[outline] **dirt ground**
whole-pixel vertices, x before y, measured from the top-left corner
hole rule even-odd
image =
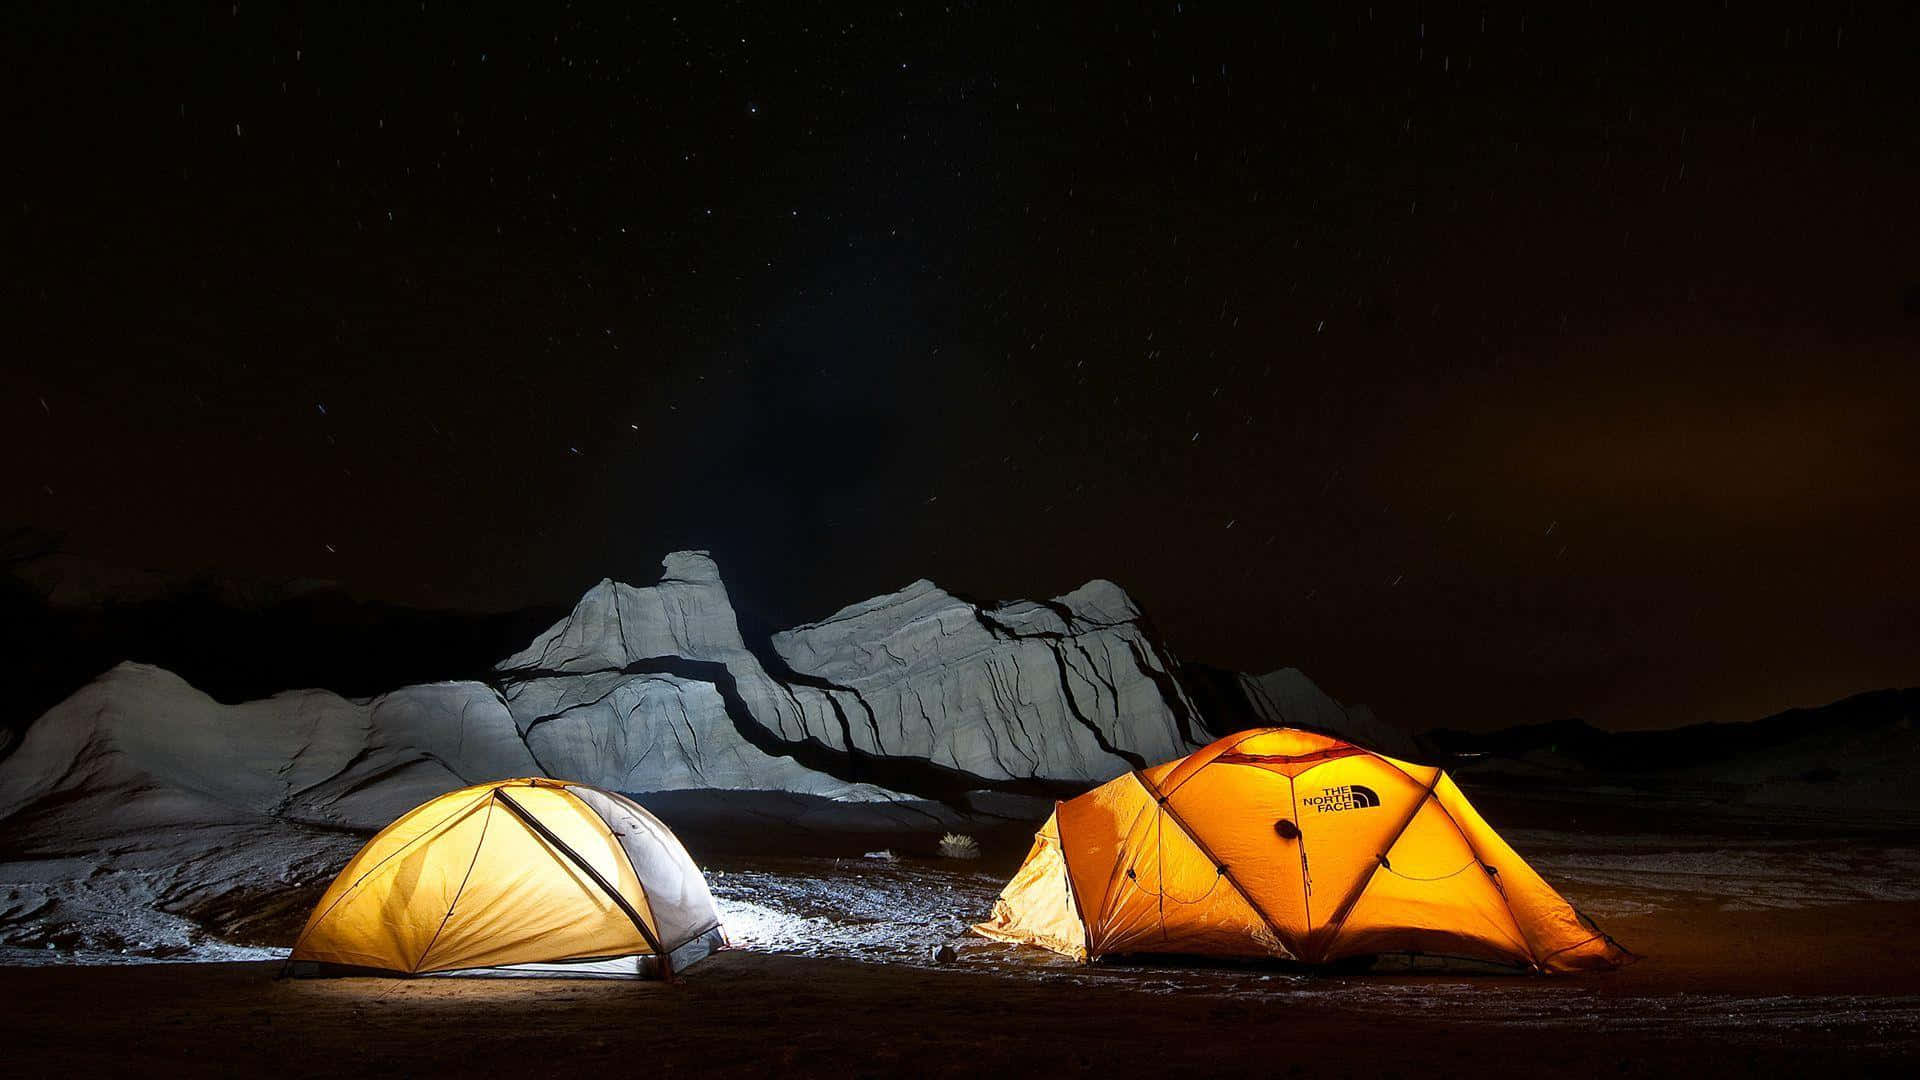
[[[1022,837],[991,844],[983,861],[720,855],[701,859],[737,947],[690,968],[678,983],[474,978],[277,980],[274,961],[127,963],[140,957],[79,957],[41,946],[0,957],[0,1076],[146,1075],[545,1074],[581,1067],[593,1075],[1008,1075],[1414,1077],[1907,1074],[1920,1060],[1920,851],[1906,831],[1807,823],[1803,814],[1732,818],[1614,799],[1576,804],[1489,796],[1506,835],[1551,882],[1643,960],[1618,972],[1572,978],[1438,973],[1309,974],[1276,966],[1104,963],[1088,966],[966,935],[1025,851]],[[297,922],[252,936],[253,944],[284,945]],[[944,964],[930,955],[942,943],[958,949]]]
[[[1008,970],[971,951],[944,969],[736,950],[689,969],[678,984],[528,979],[276,980],[273,962],[0,968],[0,1039],[9,1076],[430,1073],[552,1072],[584,1066],[592,1074],[1022,1075],[1283,1075],[1372,1078],[1449,1076],[1858,1074],[1906,1070],[1920,1051],[1920,952],[1911,941],[1920,903],[1871,903],[1789,911],[1670,910],[1657,916],[1617,920],[1617,932],[1647,953],[1643,963],[1609,975],[1564,979],[1445,975],[1302,976],[1266,968],[1217,969],[1214,982],[1185,985],[1157,965]]]

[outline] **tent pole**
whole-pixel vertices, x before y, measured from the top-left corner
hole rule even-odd
[[[1316,962],[1324,962],[1325,954],[1330,951],[1348,916],[1368,888],[1386,857],[1404,834],[1430,799],[1436,801],[1435,789],[1443,773],[1436,765],[1433,775],[1403,821],[1377,854],[1373,865],[1343,900],[1325,927],[1325,940],[1317,951],[1320,955]],[[1472,844],[1468,843],[1469,853],[1473,854]]]
[[[659,940],[637,911],[618,891],[614,886],[582,857],[508,794],[504,788],[496,789],[496,795],[512,812],[589,876],[623,911],[659,959],[662,981],[674,982],[670,955],[663,949]]]
[[[1214,864],[1218,875],[1225,878],[1229,884],[1261,919],[1286,955],[1284,959],[1301,959],[1286,945],[1281,928],[1268,912],[1242,887],[1229,868],[1186,823],[1168,802],[1169,796],[1163,796],[1139,769],[1129,773],[1156,803],[1156,810],[1165,817],[1171,819],[1192,844]]]

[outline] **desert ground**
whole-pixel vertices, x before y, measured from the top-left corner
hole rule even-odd
[[[245,947],[212,944],[187,959],[92,956],[17,947],[0,958],[0,1025],[9,1075],[274,1073],[284,1075],[645,1069],[672,1076],[763,1073],[837,1075],[1168,1075],[1435,1076],[1859,1074],[1908,1070],[1920,1045],[1920,848],[1907,830],[1791,812],[1716,813],[1675,801],[1590,795],[1573,799],[1481,791],[1475,797],[1521,851],[1572,900],[1643,959],[1612,974],[1552,978],[1424,970],[1397,958],[1363,974],[1318,974],[1265,965],[1105,962],[1089,966],[964,935],[1025,851],[1017,830],[986,836],[986,857],[974,863],[916,857],[702,855],[699,836],[688,837],[723,905],[735,947],[687,971],[676,984],[555,979],[277,979],[277,957],[301,911],[295,896],[276,920],[249,920]],[[713,838],[723,853],[740,838]]]

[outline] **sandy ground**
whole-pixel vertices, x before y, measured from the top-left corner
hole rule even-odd
[[[1315,976],[1270,966],[1075,963],[962,935],[966,922],[983,914],[1021,852],[996,843],[980,863],[726,856],[704,861],[738,948],[692,968],[677,985],[577,980],[387,979],[276,980],[274,961],[131,964],[40,949],[0,954],[0,1044],[5,1075],[169,1074],[555,1071],[563,1066],[682,1074],[953,1075],[1272,1075],[1385,1077],[1906,1072],[1920,1055],[1920,852],[1905,832],[1676,815],[1675,811],[1510,803],[1490,814],[1537,867],[1644,960],[1618,973],[1570,978],[1420,973]],[[937,964],[930,952],[943,942],[958,946],[957,959]],[[215,948],[201,956],[274,955]]]

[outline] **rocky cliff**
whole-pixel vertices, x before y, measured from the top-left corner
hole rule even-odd
[[[757,652],[744,640],[718,569],[702,552],[669,555],[661,582],[645,588],[603,581],[588,592],[569,616],[498,667],[505,700],[535,757],[547,771],[634,792],[698,788],[752,788],[803,791],[839,798],[875,796],[856,785],[880,785],[948,801],[970,790],[1043,791],[1089,784],[1179,753],[1192,742],[1191,705],[1171,673],[1173,665],[1140,625],[1140,613],[1117,585],[1096,581],[1056,600],[980,608],[924,581],[775,636]]]
[[[773,636],[772,646],[787,668],[830,697],[836,722],[807,728],[806,734],[858,755],[920,759],[988,783],[1012,780],[1048,780],[1079,784],[1176,756],[1197,742],[1192,704],[1173,673],[1175,665],[1141,626],[1141,614],[1122,590],[1111,582],[1095,581],[1050,602],[1014,602],[989,609],[971,604],[923,580],[892,594],[844,609],[827,619]]]
[[[244,908],[235,898],[319,881],[356,841],[434,794],[487,779],[533,774],[567,777],[653,799],[670,820],[777,819],[780,826],[863,833],[926,831],[1022,810],[1021,796],[1076,790],[1192,747],[1194,709],[1130,599],[1114,584],[1096,581],[1055,600],[980,607],[923,581],[755,644],[744,639],[717,565],[702,552],[668,555],[661,581],[643,588],[602,580],[566,616],[481,680],[423,683],[366,699],[309,689],[225,705],[157,666],[121,663],[36,720],[0,764],[0,942],[68,935],[97,945],[126,937],[125,919],[148,945],[177,946],[192,930],[155,913]]]

